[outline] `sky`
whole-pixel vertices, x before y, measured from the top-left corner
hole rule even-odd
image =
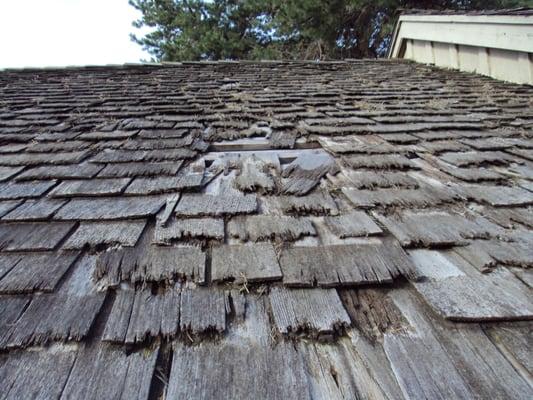
[[[129,34],[138,30],[131,25],[132,21],[140,17],[140,13],[128,4],[128,0],[0,0],[0,68],[40,67],[53,66],[118,64],[137,62],[143,59],[149,60],[150,56],[138,45],[130,40]]]

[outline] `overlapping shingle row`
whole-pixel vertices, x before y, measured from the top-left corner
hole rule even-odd
[[[202,63],[1,72],[0,79],[0,392],[7,398],[159,398],[346,398],[530,398],[531,320],[533,316],[531,265],[533,115],[530,88],[413,64],[385,61],[356,61],[323,63]]]

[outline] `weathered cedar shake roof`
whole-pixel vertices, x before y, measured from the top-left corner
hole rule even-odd
[[[531,88],[394,60],[322,63],[215,63],[8,71],[0,72],[0,398],[18,398],[259,399],[531,398],[532,296],[533,157]]]

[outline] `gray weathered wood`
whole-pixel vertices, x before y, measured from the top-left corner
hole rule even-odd
[[[327,191],[315,191],[304,196],[287,196],[271,197],[264,199],[272,206],[280,210],[284,213],[289,214],[304,215],[308,214],[319,215],[338,215],[338,209],[335,201]]]
[[[196,288],[194,289],[185,289],[181,291],[180,308],[180,330],[184,333],[194,336],[211,332],[220,334],[226,330],[226,297],[223,291],[211,288],[205,289]]]
[[[159,349],[146,349],[136,352],[128,353],[125,348],[114,346],[104,343],[94,343],[89,345],[84,345],[77,354],[76,361],[69,376],[61,396],[61,400],[81,398],[88,399],[149,400],[150,384],[156,368],[156,363]]]
[[[256,216],[238,216],[231,219],[228,224],[228,231],[230,236],[245,241],[249,240],[255,242],[276,239],[280,239],[284,241],[294,241],[305,236],[315,236],[316,232],[311,221],[304,217],[294,218],[296,217],[269,215],[258,215]]]
[[[121,193],[131,180],[128,178],[118,178],[116,179],[100,179],[78,180],[65,181],[63,182],[51,191],[50,196],[55,197],[73,197],[96,196],[116,195]]]
[[[273,178],[268,170],[268,164],[259,158],[252,155],[241,160],[238,165],[239,169],[236,177],[234,181],[234,184],[236,188],[243,192],[271,192],[275,190],[276,186]]]
[[[379,235],[383,233],[381,229],[366,213],[359,211],[353,211],[349,213],[331,217],[325,217],[326,226],[336,235],[340,238],[356,237],[363,236]]]
[[[28,307],[17,321],[11,327],[11,331],[6,342],[8,347],[15,347],[46,343],[59,340],[63,341],[72,340],[78,341],[87,336],[96,317],[104,303],[106,294],[97,292],[90,279],[94,266],[95,257],[85,256],[77,263],[73,271],[62,284],[60,288],[53,294],[34,295]]]
[[[128,329],[111,338],[104,335],[104,338],[108,340],[119,341],[123,340],[127,343],[141,343],[148,338],[153,338],[158,337],[169,338],[173,337],[177,334],[180,309],[180,293],[174,288],[170,288],[159,294],[152,294],[150,290],[142,290],[134,292],[134,300],[132,305],[130,317],[126,326],[122,325],[122,328],[126,327]],[[121,308],[124,304],[120,302],[114,306],[108,324],[112,324],[112,330],[119,333],[118,324],[122,322],[120,313],[123,312]],[[124,312],[128,313],[127,308]]]
[[[348,156],[343,158],[344,162],[348,165],[353,168],[385,169],[393,169],[397,170],[412,169],[419,169],[416,165],[405,156],[397,154],[381,154],[379,155],[364,155]]]
[[[50,218],[54,213],[66,203],[66,200],[52,199],[46,199],[35,200],[27,200],[21,205],[1,218],[4,220],[9,221],[22,221],[41,220]]]
[[[398,239],[403,246],[419,246],[423,247],[460,245],[468,243],[466,239],[473,239],[477,238],[486,239],[500,235],[503,231],[501,228],[482,217],[472,215],[468,218],[462,215],[454,213],[442,211],[431,211],[415,212],[407,211],[400,215],[391,215],[387,216],[376,214],[377,219]]]
[[[217,399],[279,399],[312,400],[308,388],[306,374],[302,360],[296,350],[289,344],[282,343],[272,348],[268,346],[261,346],[249,341],[242,342],[217,344],[210,342],[202,343],[198,346],[188,346],[178,343],[174,344],[174,354],[169,381],[165,399],[174,400],[190,398]]]
[[[103,279],[106,286],[118,286],[122,281],[139,282],[156,282],[180,280],[191,280],[201,283],[205,281],[205,254],[199,248],[190,246],[170,247],[153,246],[141,244],[136,247],[111,250],[103,253],[98,257],[95,274],[96,279]]]
[[[23,198],[34,198],[39,197],[56,184],[56,181],[32,181],[28,182],[8,182],[0,183],[0,200],[5,200]]]
[[[41,166],[29,169],[25,171],[16,177],[16,180],[24,181],[36,179],[74,179],[93,178],[104,166],[87,163],[80,163],[82,164],[66,165],[57,165]]]
[[[5,251],[32,250],[53,250],[67,235],[71,231],[75,225],[74,223],[48,222],[35,222],[33,223],[13,223],[0,225],[0,248]]]
[[[504,206],[533,205],[533,193],[520,187],[477,185],[464,185],[461,188],[463,194],[469,198],[482,203],[486,203],[497,207]]]
[[[80,162],[89,155],[89,151],[79,151],[75,152],[40,153],[28,153],[6,154],[0,155],[0,165],[13,166],[17,166],[22,165],[31,166],[43,164],[49,164],[53,165],[60,164],[76,164]]]
[[[278,261],[272,244],[255,244],[253,245],[224,245],[212,248],[211,276],[213,281],[233,281],[237,283],[256,282],[279,280],[282,276]]]
[[[239,196],[234,195],[183,194],[174,212],[179,216],[218,216],[255,213],[257,207],[257,197],[252,194]]]
[[[165,198],[158,196],[145,196],[141,197],[133,197],[86,199],[73,199],[58,211],[55,216],[56,219],[65,220],[88,220],[138,218],[144,217],[156,214],[162,207],[165,203]]]
[[[12,327],[23,312],[30,301],[29,297],[0,296],[0,349],[5,349]]]
[[[7,180],[15,175],[24,169],[24,167],[9,167],[3,166],[1,167],[0,168],[0,181],[4,181]]]
[[[146,225],[146,221],[141,220],[139,221],[98,222],[85,222],[81,223],[77,230],[73,233],[62,247],[64,249],[81,249],[87,246],[90,248],[103,245],[119,245],[129,247],[135,246]]]
[[[504,165],[513,161],[513,158],[504,152],[496,151],[473,151],[469,152],[465,152],[453,153],[453,152],[441,154],[439,157],[440,159],[458,167],[466,167],[474,165],[489,164]]]
[[[348,188],[343,188],[342,191],[354,206],[365,208],[374,207],[379,205],[388,206],[421,207],[433,206],[444,203],[451,203],[459,198],[457,194],[451,189],[446,189],[426,185],[415,189],[391,188],[381,188],[374,190],[363,190]]]
[[[351,321],[338,296],[334,289],[288,289],[273,287],[269,295],[270,303],[274,322],[279,332],[286,334],[306,332],[312,336],[320,334],[334,333],[343,327],[349,326]]]
[[[0,279],[0,294],[13,293],[30,293],[36,291],[53,292],[60,280],[78,257],[79,253],[68,252],[49,253],[51,252],[41,252],[39,253],[25,253],[15,258],[17,260],[5,275]],[[5,257],[2,261],[6,263]],[[15,259],[12,259],[11,264]]]
[[[62,392],[76,357],[76,350],[69,348],[62,348],[58,349],[42,349],[39,351],[11,351],[7,357],[7,361],[2,365],[0,363],[0,392],[3,400],[34,399],[58,399]]]
[[[201,188],[202,178],[203,174],[179,174],[176,176],[165,176],[149,178],[138,177],[129,185],[125,192],[127,194],[153,194],[171,192],[183,190],[189,190]]]
[[[178,171],[182,164],[182,161],[176,161],[172,162],[134,162],[110,164],[106,165],[98,174],[98,178],[121,178],[139,176],[175,175]]]
[[[434,310],[449,320],[468,321],[524,320],[533,319],[533,306],[530,300],[530,289],[515,277],[512,273],[501,267],[488,274],[482,274],[458,258],[450,259],[446,255],[433,251],[417,250],[411,252],[413,261],[417,267],[419,273],[428,279],[413,284],[415,288]]]
[[[105,149],[89,160],[94,163],[120,163],[137,162],[141,161],[148,162],[153,161],[180,160],[194,157],[197,152],[183,148],[178,148],[174,149],[139,150]]]
[[[359,189],[390,188],[410,188],[414,189],[419,187],[419,183],[408,175],[402,172],[383,171],[361,170],[347,170],[342,172],[348,178],[349,182]]]
[[[169,245],[174,241],[181,241],[195,239],[201,240],[210,239],[220,241],[224,239],[224,223],[222,219],[210,218],[186,218],[188,219],[178,218],[170,221],[166,226],[156,225],[154,236],[152,243],[163,245]]]
[[[392,241],[383,242],[379,241],[373,241],[368,243],[360,244],[326,246],[312,247],[293,247],[282,251],[280,258],[280,264],[283,274],[283,284],[290,286],[312,286],[316,283],[321,286],[336,286],[391,282],[401,275],[416,278],[417,273],[413,265],[400,247]]]
[[[5,201],[0,201],[0,217],[4,216],[5,215],[14,209],[21,204],[22,204],[23,200],[7,200]]]
[[[527,374],[533,374],[533,360],[531,357],[533,350],[533,331],[530,325],[525,323],[520,324],[514,323],[504,324],[487,326],[485,330],[495,344],[523,376],[526,375],[526,379],[532,380]],[[525,369],[525,371],[520,371],[520,369]]]
[[[311,191],[320,181],[322,177],[329,173],[334,174],[340,170],[333,157],[321,150],[303,153],[284,168],[282,175],[282,190],[284,194],[304,195]]]

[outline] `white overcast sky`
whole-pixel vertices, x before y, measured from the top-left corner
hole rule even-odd
[[[0,0],[0,68],[33,66],[37,67],[52,66],[122,64],[128,62],[138,62],[142,59],[149,60],[149,55],[142,51],[142,47],[130,41],[129,34],[137,30],[130,24],[141,15],[128,4],[128,0]]]

